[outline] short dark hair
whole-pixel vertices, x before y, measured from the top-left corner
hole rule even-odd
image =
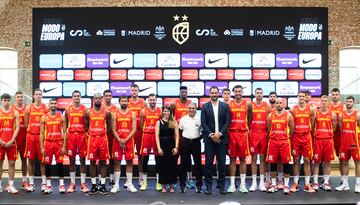
[[[19,94],[21,94],[22,96],[23,92],[21,91],[17,91],[15,94],[15,96]]]
[[[243,90],[243,87],[240,85],[235,85],[232,89],[233,93],[235,89],[240,88]]]
[[[219,88],[216,86],[211,86],[209,90],[210,91],[212,89],[217,89],[218,93],[219,92]]]
[[[258,89],[259,90],[263,91],[263,89],[259,87],[255,89],[255,93]]]
[[[187,86],[180,86],[179,88],[180,92],[182,90],[187,90],[188,89]]]
[[[338,88],[334,88],[331,90],[331,94],[333,92],[338,92],[340,95],[340,90]]]
[[[48,101],[51,102],[52,101],[56,101],[57,103],[57,99],[56,98],[52,98]]]
[[[355,102],[355,98],[352,96],[347,96],[346,98],[347,100],[352,99],[353,101],[354,102]]]
[[[299,94],[302,93],[306,95],[307,95],[307,90],[301,90],[297,93]]]
[[[5,93],[1,95],[1,100],[10,100],[11,98],[10,94],[6,93]]]
[[[112,91],[107,89],[108,90],[104,90],[103,93],[104,96],[105,94],[106,93],[111,93],[112,95]]]
[[[228,88],[226,88],[222,90],[222,94],[223,93],[226,91],[230,92],[232,91]]]
[[[152,97],[152,96],[156,97],[157,96],[153,93],[150,93],[148,97]]]
[[[127,101],[129,97],[124,95],[120,95],[122,96],[119,96],[119,101],[120,103],[121,99],[127,99]]]
[[[42,94],[42,90],[39,88],[35,88],[33,91],[33,95],[34,95],[36,91],[40,91]]]
[[[138,85],[134,83],[133,85],[132,83],[130,87],[134,87],[139,89],[139,86]]]
[[[81,92],[78,90],[74,90],[72,93],[72,97],[75,93],[79,93],[81,97]]]
[[[276,92],[275,91],[271,91],[269,94],[269,97],[271,95],[275,95],[277,97],[278,96]]]

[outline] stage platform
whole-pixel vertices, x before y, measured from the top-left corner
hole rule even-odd
[[[221,195],[215,187],[217,181],[214,181],[213,193],[210,196],[203,193],[195,193],[195,189],[187,189],[186,193],[179,193],[176,186],[176,193],[162,193],[154,190],[155,182],[152,178],[149,183],[149,189],[146,191],[138,191],[138,193],[130,193],[123,188],[116,194],[103,195],[99,193],[94,195],[89,195],[82,193],[78,190],[74,193],[60,194],[57,189],[58,183],[58,179],[53,179],[54,192],[48,196],[40,192],[40,179],[36,179],[36,191],[32,193],[27,193],[21,190],[18,194],[14,195],[4,192],[0,194],[0,204],[35,204],[39,205],[46,204],[102,204],[151,204],[155,205],[170,204],[219,204],[225,202],[237,202],[241,204],[276,204],[280,205],[285,204],[347,204],[356,204],[357,201],[360,201],[360,194],[354,193],[355,178],[350,176],[349,180],[351,190],[346,192],[327,192],[320,190],[316,193],[307,193],[301,190],[299,192],[288,195],[284,195],[281,191],[272,194],[258,191],[245,194],[237,192],[231,194]],[[339,184],[340,178],[334,176],[331,180],[331,185],[333,189]],[[16,179],[15,183],[16,187],[20,187],[20,179]],[[251,179],[247,177],[248,187],[250,187]],[[7,179],[2,179],[2,185],[6,184]],[[121,179],[121,187],[125,179]],[[66,185],[70,181],[66,179]],[[205,190],[205,186],[203,186],[203,191]],[[304,182],[302,177],[301,182]],[[88,184],[91,182],[88,179]],[[304,185],[300,184],[301,188]],[[291,179],[290,184],[293,183]]]

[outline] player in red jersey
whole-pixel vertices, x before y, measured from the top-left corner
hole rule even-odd
[[[252,179],[253,179],[251,187],[250,186],[249,191],[257,191],[257,184],[256,180],[257,172],[257,156],[260,155],[260,162],[259,166],[260,170],[260,177],[259,190],[262,191],[267,191],[267,190],[264,184],[265,162],[265,157],[267,150],[268,139],[267,124],[267,118],[268,114],[271,110],[270,106],[265,102],[263,100],[263,90],[260,88],[255,88],[255,95],[256,101],[252,103],[252,119],[250,125],[250,134],[249,138],[250,146],[250,153],[252,156],[251,170],[252,174]]]
[[[107,171],[106,162],[109,158],[109,153],[108,140],[107,133],[111,131],[111,123],[112,117],[110,112],[103,106],[102,107],[101,98],[103,97],[98,93],[93,96],[94,107],[88,110],[85,114],[85,129],[87,132],[88,136],[87,159],[90,160],[90,173],[92,186],[90,190],[90,194],[94,194],[99,191],[103,194],[107,194],[107,190],[105,185],[106,179],[106,173]],[[101,178],[99,186],[96,183],[96,170],[100,170]],[[98,159],[98,168],[96,163]]]
[[[103,106],[111,113],[115,113],[116,111],[117,113],[118,107],[110,101],[112,101],[112,91],[110,90],[105,90],[103,93]],[[114,184],[114,161],[111,155],[110,156],[109,163],[110,181],[110,190]],[[114,137],[112,133],[108,133],[108,141],[109,151],[113,150],[113,139]],[[99,170],[98,171],[100,174]],[[100,175],[99,178],[100,180]]]
[[[128,104],[128,109],[134,112],[136,116],[137,123],[136,130],[134,137],[133,137],[137,155],[138,159],[138,164],[139,180],[139,184],[141,187],[143,180],[143,175],[142,162],[143,160],[141,155],[140,154],[141,145],[142,139],[142,128],[140,124],[140,114],[141,110],[145,108],[146,106],[144,99],[138,97],[139,90],[139,86],[137,84],[133,84],[130,86],[131,92],[131,97]],[[124,186],[126,187],[126,182]]]
[[[1,97],[1,101],[3,108],[0,108],[0,189],[2,192],[2,184],[1,184],[3,169],[3,164],[6,154],[8,161],[8,172],[9,176],[8,185],[5,190],[12,194],[17,194],[18,190],[14,186],[15,164],[17,157],[16,137],[18,136],[20,126],[19,113],[15,110],[10,107],[11,96],[5,92]]]
[[[339,114],[339,126],[341,133],[340,148],[340,152],[339,157],[343,162],[341,167],[343,175],[341,176],[342,180],[342,184],[334,189],[338,191],[345,191],[350,190],[348,180],[349,169],[348,166],[349,160],[352,156],[355,164],[355,172],[356,180],[355,189],[355,193],[360,193],[360,150],[358,138],[357,134],[358,134],[360,122],[360,113],[356,111],[353,107],[355,100],[351,95],[346,98],[346,110]]]
[[[57,112],[57,100],[54,98],[49,101],[49,112],[45,114],[41,117],[40,124],[40,146],[41,152],[43,157],[42,162],[46,167],[46,175],[47,179],[46,188],[44,191],[44,194],[48,194],[52,193],[51,176],[51,168],[53,157],[55,157],[58,172],[59,180],[59,185],[58,189],[60,193],[65,193],[64,176],[63,161],[63,157],[66,153],[67,141],[66,129],[66,125],[64,117],[61,113]]]
[[[161,108],[157,107],[156,106],[156,98],[155,94],[151,93],[148,98],[149,106],[150,107],[146,107],[141,111],[140,116],[140,120],[143,133],[142,140],[142,146],[140,152],[140,153],[143,157],[143,183],[141,187],[140,188],[141,192],[147,190],[147,176],[149,156],[152,149],[156,159],[158,154],[157,151],[156,143],[155,138],[155,126],[156,122],[160,119],[161,115]],[[156,190],[160,190],[162,189],[161,184],[158,183],[158,174],[156,174],[157,176]]]
[[[252,108],[251,103],[247,102],[246,100],[242,99],[243,89],[241,85],[237,85],[233,87],[233,92],[235,96],[235,99],[229,102],[230,111],[230,115],[229,136],[229,149],[230,163],[229,167],[230,183],[227,192],[231,193],[236,191],[235,184],[236,160],[238,156],[240,160],[240,177],[241,181],[239,191],[243,193],[247,193],[248,192],[245,181],[246,177],[246,157],[250,155],[248,139],[249,123],[252,118]]]
[[[283,173],[283,165],[281,161],[280,159],[277,165],[277,188],[281,190],[282,190],[284,186]],[[275,111],[276,111],[276,105],[277,93],[273,91],[272,90],[269,94],[269,104],[272,112]],[[265,168],[265,188],[269,188],[270,187],[272,183],[270,179],[270,164],[268,163],[266,163]]]
[[[305,104],[309,104],[310,106],[315,108],[316,109],[317,109],[317,105],[310,102],[312,97],[312,94],[310,90],[305,90]]]
[[[113,148],[112,153],[112,158],[114,159],[114,163],[115,183],[111,190],[112,193],[115,193],[119,191],[119,182],[121,167],[121,160],[123,159],[123,155],[125,155],[126,165],[126,178],[127,190],[131,192],[137,192],[137,190],[134,186],[132,182],[133,164],[134,154],[134,142],[133,137],[136,131],[136,117],[135,113],[128,109],[128,97],[122,95],[119,99],[120,107],[121,109],[112,114],[112,132],[114,136]]]
[[[230,102],[231,98],[231,90],[229,88],[225,88],[224,90],[223,88],[222,95],[223,102],[228,103]]]
[[[269,188],[267,192],[272,193],[277,191],[276,178],[276,173],[277,165],[279,162],[283,163],[284,173],[284,184],[283,191],[286,195],[290,193],[289,185],[290,167],[289,163],[292,161],[291,149],[290,138],[294,131],[294,120],[291,114],[284,110],[284,104],[283,99],[277,97],[276,102],[276,111],[269,113],[267,120],[267,126],[269,134],[269,138],[267,154],[266,161],[271,164],[271,178],[272,184]]]
[[[28,159],[27,172],[28,170],[29,184],[28,189],[25,191],[30,192],[35,191],[34,182],[34,161],[37,156],[40,162],[42,160],[42,156],[39,143],[40,137],[40,120],[43,115],[49,111],[46,105],[42,103],[42,92],[39,88],[35,88],[33,92],[34,103],[31,104],[26,107],[24,115],[25,128],[27,129],[25,155]],[[42,178],[42,182],[41,189],[43,191],[47,188],[46,185],[45,164],[40,163],[40,170]]]
[[[336,114],[337,118],[337,125],[334,132],[334,144],[335,152],[338,158],[339,158],[340,146],[340,140],[341,132],[339,128],[339,115],[346,109],[345,104],[340,101],[340,90],[337,88],[333,88],[331,91],[331,100],[330,104],[329,109]],[[342,171],[341,167],[343,167],[343,161],[339,159],[340,166],[339,167],[341,176],[345,175],[344,174]]]
[[[336,114],[332,112],[328,109],[329,104],[329,100],[328,96],[324,95],[321,98],[320,109],[316,110],[315,119],[315,126],[313,127],[314,145],[314,167],[313,180],[314,178],[313,188],[318,191],[318,180],[319,166],[322,161],[323,163],[324,182],[320,187],[327,191],[332,191],[329,182],[331,168],[330,164],[331,160],[334,160],[334,155],[333,132],[336,126]]]
[[[293,115],[294,121],[294,133],[291,139],[292,147],[292,152],[294,160],[293,163],[294,183],[290,191],[293,192],[297,192],[299,188],[298,187],[299,176],[300,170],[300,159],[303,155],[304,164],[305,184],[304,191],[311,193],[315,192],[310,183],[310,177],[311,173],[310,164],[310,160],[313,155],[313,151],[312,138],[310,133],[314,123],[315,108],[310,106],[305,103],[305,98],[306,92],[301,90],[298,94],[298,104],[291,108],[289,112]]]
[[[191,100],[187,99],[187,95],[188,89],[187,91],[187,86],[180,86],[179,91],[180,89],[180,98],[175,101],[171,106],[171,110],[172,109],[174,114],[174,118],[177,122],[179,124],[181,118],[186,115],[188,114],[188,106],[191,102]],[[190,162],[189,165],[187,168],[187,177],[186,186],[191,189],[194,189],[196,186],[193,180],[192,179],[192,165]],[[180,136],[182,136],[182,134],[181,130],[179,130]],[[188,160],[190,161],[191,159],[191,155],[190,155]],[[181,142],[181,137],[180,140]]]
[[[73,193],[76,189],[75,181],[76,169],[76,163],[75,165],[76,158],[76,154],[79,154],[80,164],[81,188],[81,192],[87,193],[89,190],[86,184],[86,167],[85,163],[86,151],[87,140],[84,121],[84,116],[87,111],[87,109],[84,105],[80,103],[81,95],[80,91],[76,90],[72,94],[72,100],[71,104],[66,108],[64,113],[67,132],[68,137],[67,154],[70,160],[70,164],[69,169],[71,182],[67,190],[68,193]]]
[[[13,104],[12,109],[17,111],[19,114],[20,124],[19,133],[16,139],[16,143],[19,153],[21,161],[22,181],[22,188],[23,190],[27,190],[28,186],[27,177],[27,158],[23,155],[25,154],[26,142],[26,132],[24,120],[24,113],[26,108],[23,97],[24,97],[23,92],[19,91],[18,90],[15,94],[15,104]]]

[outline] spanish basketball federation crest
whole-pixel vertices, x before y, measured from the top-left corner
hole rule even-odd
[[[187,22],[188,16],[185,15],[182,16],[181,17],[183,21],[175,25],[172,30],[172,37],[175,41],[176,42],[181,45],[187,41],[189,37],[189,22]],[[180,17],[180,16],[176,15],[172,18],[174,18],[174,21],[179,21]]]

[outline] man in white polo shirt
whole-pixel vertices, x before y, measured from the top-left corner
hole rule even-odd
[[[180,120],[179,127],[182,131],[182,138],[180,148],[181,161],[180,170],[181,170],[180,175],[180,192],[184,193],[186,189],[186,183],[185,185],[187,171],[187,167],[191,164],[191,159],[190,155],[192,155],[194,160],[194,171],[196,175],[196,192],[199,193],[201,192],[202,182],[202,178],[201,155],[201,142],[200,144],[201,138],[200,136],[201,132],[201,121],[196,115],[196,111],[197,107],[195,103],[190,103],[188,106],[188,115],[183,116]]]

